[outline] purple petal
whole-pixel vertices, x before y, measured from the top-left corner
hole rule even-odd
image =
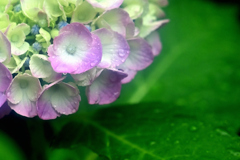
[[[130,69],[126,69],[125,68],[124,73],[127,73],[128,76],[126,78],[122,79],[121,83],[124,84],[128,83],[133,80],[135,76],[137,73],[138,72]]]
[[[161,44],[159,35],[157,31],[155,31],[153,32],[146,37],[146,41],[151,45],[153,54],[155,56],[159,55],[160,51],[161,53],[162,48],[162,44]]]
[[[153,55],[151,46],[143,39],[141,38],[135,38],[127,41],[130,47],[130,53],[127,59],[123,64],[118,67],[120,68],[127,68],[133,70],[142,70],[149,66],[153,61]]]
[[[8,105],[6,101],[0,108],[0,119],[4,117],[4,116],[9,114],[11,111],[11,109]]]
[[[36,102],[30,101],[25,93],[24,95],[23,93],[23,96],[20,102],[16,104],[14,104],[10,102],[8,102],[8,104],[12,110],[13,110],[17,113],[23,116],[29,117],[33,117],[37,115]]]
[[[117,70],[109,70],[105,69],[100,75],[99,77],[95,79],[95,80],[91,85],[86,88],[86,92],[88,99],[89,104],[107,104],[111,103],[117,99],[119,97],[121,89],[121,80],[127,76],[127,74]]]
[[[6,91],[6,90],[10,84],[12,80],[12,76],[9,70],[1,63],[0,64],[0,94],[2,91],[2,93]]]
[[[36,115],[37,115],[36,102],[40,93],[42,89],[40,83],[38,79],[30,75],[25,73],[26,74],[19,74],[14,78],[6,92],[9,106],[17,113],[24,116],[28,117],[32,117]]]
[[[5,103],[7,98],[5,94],[1,92],[0,93],[0,109],[1,107],[4,103]]]
[[[76,112],[79,106],[80,98],[79,92],[77,88],[69,84],[60,82],[60,80],[59,80],[45,87],[39,98],[37,102],[38,114],[40,118],[45,119],[54,119],[62,114],[68,115]]]
[[[109,10],[120,7],[120,6],[123,2],[123,0],[113,0],[115,1],[111,0],[100,0],[102,1],[96,0],[87,0],[92,6],[97,8],[101,8],[105,10]]]
[[[102,54],[102,48],[100,40],[96,35],[91,34],[85,26],[79,23],[72,23],[62,28],[59,36],[55,37],[53,45],[49,46],[48,51],[49,59],[54,70],[59,73],[66,73],[77,74],[82,73],[98,65],[101,60]]]
[[[125,38],[120,34],[109,29],[103,28],[94,31],[93,34],[95,34],[100,38],[102,45],[103,53],[101,61],[98,65],[98,67],[103,68],[113,68],[120,65],[121,64],[125,61],[129,54],[130,50],[130,48]]]
[[[61,115],[60,114],[56,112],[53,108],[50,100],[51,96],[51,92],[47,92],[45,91],[49,88],[48,87],[44,89],[41,95],[38,100],[36,106],[37,104],[37,108],[38,116],[42,119],[46,120],[50,119],[54,119]],[[44,91],[44,95],[43,93]]]
[[[65,83],[59,83],[57,87],[58,89],[61,88],[62,93],[59,93],[52,95],[51,100],[53,108],[59,113],[67,115],[70,114],[75,113],[78,109],[80,100],[81,100],[78,89],[75,87],[69,84]]]
[[[130,18],[128,13],[122,9],[118,8],[116,9],[115,9],[108,11],[102,15],[97,19],[96,24],[97,24],[99,28],[111,28],[112,30],[117,32],[125,37],[133,37],[135,32],[135,27],[133,22],[131,18]]]

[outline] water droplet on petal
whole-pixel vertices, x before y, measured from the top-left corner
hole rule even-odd
[[[119,50],[118,53],[120,57],[124,57],[126,53],[125,54],[124,50]]]
[[[115,96],[119,94],[119,92],[115,92],[114,94]]]
[[[95,63],[93,61],[90,65],[93,67],[94,65],[95,67]]]
[[[152,145],[157,144],[155,143],[157,142],[153,141],[149,143],[151,144],[149,145]]]
[[[97,65],[98,61],[96,60],[93,62],[89,64],[92,66],[92,67]]]

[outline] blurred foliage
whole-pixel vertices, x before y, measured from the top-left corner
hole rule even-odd
[[[81,90],[82,101],[80,105],[80,111],[73,115],[61,117],[55,120],[43,121],[36,118],[28,119],[12,113],[8,116],[0,120],[0,159],[18,160],[24,159],[55,160],[203,160],[216,160],[221,159],[228,160],[238,160],[240,156],[240,106],[240,68],[239,43],[240,27],[237,17],[238,10],[237,6],[225,4],[221,5],[205,0],[170,0],[170,5],[164,9],[171,22],[159,30],[163,45],[163,51],[149,68],[138,73],[136,77],[131,83],[123,85],[121,96],[117,101],[110,105],[104,106],[87,105],[86,97]]]

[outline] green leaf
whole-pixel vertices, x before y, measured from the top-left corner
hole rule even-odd
[[[22,153],[22,152],[19,147],[8,135],[1,131],[0,132],[0,142],[1,140],[0,147],[0,159],[18,160],[23,160],[25,159]]]
[[[104,109],[98,111],[93,116],[89,116],[82,114],[78,114],[54,121],[53,124],[60,129],[52,144],[56,148],[76,148],[83,145],[101,156],[104,156],[111,160],[119,159],[124,160],[170,160],[195,160],[199,159],[210,160],[227,159],[238,160],[240,152],[240,139],[237,134],[239,125],[238,121],[234,121],[239,117],[240,107],[234,107],[230,108],[220,107],[215,110],[211,109],[204,111],[166,104],[156,103],[147,103],[142,105],[122,106]],[[81,159],[81,154],[79,158]]]

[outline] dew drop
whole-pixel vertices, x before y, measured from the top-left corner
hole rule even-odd
[[[119,94],[119,92],[115,92],[114,94],[115,96]]]
[[[229,152],[233,155],[237,157],[240,157],[240,152],[239,151],[229,150]]]
[[[93,67],[94,65],[95,67],[98,62],[97,60],[96,60],[93,62],[89,64]]]
[[[94,65],[95,67],[95,63],[93,61],[90,65],[93,67]]]
[[[126,53],[122,50],[118,50],[120,51],[118,53],[120,57],[124,57]]]
[[[155,143],[157,142],[153,141],[149,143],[151,144],[149,145],[152,145],[157,144]]]
[[[9,92],[7,92],[7,96],[10,96],[11,93]]]
[[[190,131],[196,131],[197,129],[197,127],[193,126],[191,126],[190,129]]]
[[[218,128],[216,130],[217,133],[223,136],[230,136],[230,134],[226,131],[222,129]]]

